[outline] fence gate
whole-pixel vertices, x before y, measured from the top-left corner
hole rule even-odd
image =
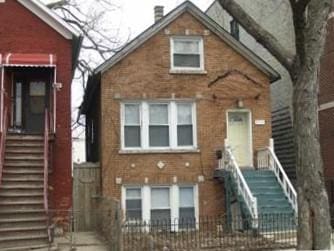
[[[84,163],[80,164],[74,164],[73,171],[73,200],[74,222],[74,231],[94,231],[96,224],[96,218],[94,213],[95,209],[95,198],[100,192],[100,171],[99,164],[91,163]]]

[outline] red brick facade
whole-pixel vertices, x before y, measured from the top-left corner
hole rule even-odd
[[[55,54],[57,57],[57,81],[63,84],[62,89],[57,92],[57,108],[56,135],[54,143],[53,162],[53,171],[49,178],[51,198],[50,208],[65,209],[69,209],[72,204],[71,151],[71,84],[73,71],[72,66],[72,55],[73,45],[72,40],[68,40],[30,11],[15,0],[7,0],[3,3],[0,3],[0,54],[13,53],[36,53]],[[10,94],[11,81],[6,81],[6,91],[9,96]],[[9,74],[6,74],[6,80],[10,80]]]
[[[205,26],[188,13],[184,13],[165,28],[161,30],[133,52],[102,74],[101,83],[101,157],[103,195],[121,199],[121,187],[128,185],[145,185],[198,184],[199,196],[199,215],[216,215],[224,213],[224,185],[213,178],[214,170],[217,166],[215,151],[223,148],[226,135],[226,112],[230,109],[237,109],[236,105],[239,98],[243,99],[245,109],[251,110],[252,118],[253,150],[255,155],[257,149],[267,146],[271,135],[271,120],[270,89],[268,77],[214,34],[208,31]],[[198,151],[192,152],[146,153],[127,153],[121,151],[120,105],[123,100],[155,100],[158,99],[193,99],[196,105]],[[204,44],[205,74],[170,74],[170,36],[185,35],[186,30],[192,35],[202,36]],[[209,83],[227,71],[235,69],[252,77],[253,82],[240,75],[234,75],[218,81],[212,87],[208,87]],[[159,160],[166,164],[162,170],[156,166]],[[254,120],[265,120],[265,125],[256,125]],[[204,176],[204,181],[199,180],[200,176]]]

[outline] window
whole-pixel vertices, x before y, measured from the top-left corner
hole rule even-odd
[[[233,37],[237,40],[239,40],[239,26],[238,22],[234,19],[230,22],[230,32]]]
[[[169,222],[171,218],[170,199],[170,190],[167,186],[167,188],[152,188],[151,191],[151,220],[153,223],[156,222],[168,221]]]
[[[181,227],[182,229],[182,226],[194,226],[195,222],[195,214],[194,195],[194,191],[193,187],[180,187],[179,190],[179,216]]]
[[[169,101],[159,103],[155,102],[148,102],[144,101],[139,103],[126,103],[122,104],[123,109],[122,116],[122,149],[127,150],[158,150],[191,149],[195,149],[197,144],[196,137],[196,122],[195,105],[193,102]]]
[[[192,104],[187,103],[189,104],[177,104],[177,141],[178,146],[192,146],[193,144],[193,127],[192,122],[193,124],[192,113]]]
[[[203,42],[202,38],[198,37],[173,37],[171,40],[171,69],[198,70],[204,70],[203,47]]]
[[[140,115],[140,108],[139,104],[127,104],[125,105],[124,114],[125,117],[124,122],[124,146],[127,147],[140,147],[141,143],[141,136]]]
[[[122,192],[122,204],[126,214],[126,220],[130,222],[136,220],[142,220],[147,222],[151,222],[156,228],[161,224],[164,228],[169,226],[169,223],[173,223],[180,222],[176,229],[186,227],[196,227],[196,219],[198,216],[198,190],[197,186],[186,185],[182,186],[175,185],[169,186],[151,186],[145,185],[141,187],[123,187]]]
[[[126,191],[126,206],[125,204],[126,210],[126,219],[131,221],[132,220],[141,220],[142,218],[142,208],[141,189],[139,188],[127,188]]]
[[[150,104],[149,107],[149,145],[152,147],[164,147],[169,146],[169,118],[168,105],[166,104]]]

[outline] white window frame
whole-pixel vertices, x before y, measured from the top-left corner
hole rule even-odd
[[[131,101],[129,102],[125,101],[121,103],[121,119],[120,117],[121,125],[121,139],[120,139],[122,151],[133,151],[137,152],[144,151],[148,151],[152,152],[157,151],[174,151],[180,150],[184,151],[189,150],[197,150],[197,131],[196,102],[193,100],[182,100],[178,101],[172,100],[164,100],[160,101],[155,100],[151,101]],[[149,142],[149,104],[168,104],[169,135],[169,146],[165,147],[150,147]],[[139,104],[140,110],[140,119],[141,147],[125,147],[125,134],[124,130],[125,124],[125,104]],[[177,137],[177,104],[188,104],[192,105],[192,115],[193,137],[193,146],[178,146]]]
[[[172,72],[173,71],[199,71],[204,71],[204,47],[203,38],[199,36],[174,36],[170,38],[170,55],[171,61],[170,59],[171,64],[170,68]],[[175,40],[184,41],[198,41],[199,43],[199,49],[200,63],[200,67],[181,67],[179,66],[175,67],[174,64],[174,42]]]
[[[121,195],[121,203],[123,211],[124,220],[126,216],[126,189],[130,188],[131,189],[141,189],[142,211],[142,222],[150,222],[151,218],[151,208],[152,210],[151,201],[151,190],[154,188],[168,188],[169,190],[170,208],[169,206],[171,217],[171,222],[173,223],[177,222],[176,219],[179,219],[179,213],[180,205],[179,201],[180,193],[180,188],[187,187],[187,188],[191,187],[193,188],[195,219],[196,217],[196,224],[199,220],[199,199],[198,184],[194,184],[188,183],[190,184],[158,185],[151,185],[153,186],[145,185],[142,186],[138,185],[128,185],[122,186]],[[174,225],[173,231],[178,231],[178,225]],[[198,228],[198,223],[195,227]],[[168,209],[166,208],[159,208],[162,209]]]

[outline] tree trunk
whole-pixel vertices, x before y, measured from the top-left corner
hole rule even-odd
[[[330,0],[311,0],[306,9],[304,15],[300,20],[306,20],[303,32],[296,32],[297,41],[296,47],[305,49],[299,51],[296,63],[296,74],[291,74],[294,84],[293,98],[294,116],[294,131],[296,146],[297,172],[298,212],[298,250],[323,249],[330,249],[330,239],[331,233],[330,218],[328,198],[325,186],[324,177],[323,164],[321,155],[320,144],[318,116],[318,70],[320,66],[320,60],[325,42],[327,17],[330,5]],[[303,36],[299,40],[298,36]]]

